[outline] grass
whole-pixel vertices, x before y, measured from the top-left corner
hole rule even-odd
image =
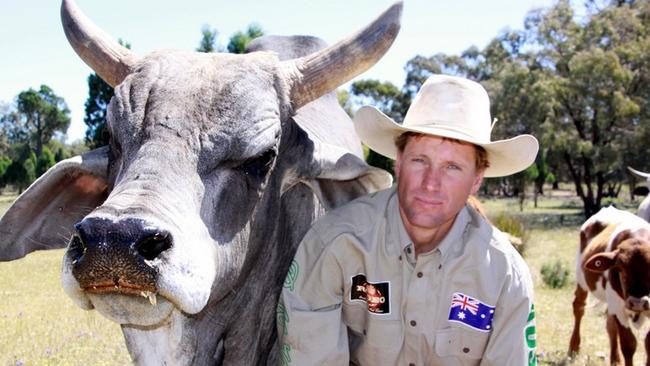
[[[84,311],[76,307],[62,291],[59,274],[63,249],[45,252],[36,252],[20,260],[0,264],[0,365],[121,365],[131,363],[119,327],[92,311]],[[516,199],[482,200],[489,216],[494,217],[504,212],[516,216],[524,222],[530,233],[525,256],[534,278],[539,357],[542,365],[578,365],[593,366],[608,365],[608,340],[605,328],[604,306],[589,305],[582,323],[583,340],[580,355],[572,360],[565,357],[573,325],[572,304],[575,285],[575,259],[578,243],[578,229],[583,221],[580,202],[565,192],[553,192],[551,197],[541,197],[537,208],[533,208],[532,200],[526,201],[523,213],[519,211],[519,203]],[[541,266],[559,260],[565,262],[570,270],[569,285],[559,289],[552,289],[544,285],[540,272]],[[13,197],[0,196],[0,217],[13,199]],[[635,362],[641,364],[646,357],[640,346],[636,353]],[[639,203],[627,203],[628,209]]]
[[[33,253],[22,259],[10,262],[0,263],[0,365],[123,365],[131,363],[119,326],[100,316],[97,312],[80,310],[64,293],[60,281],[60,270],[64,249]],[[0,217],[4,213],[15,197],[0,196]]]

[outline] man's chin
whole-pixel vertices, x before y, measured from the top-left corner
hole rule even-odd
[[[87,294],[90,301],[96,310],[105,317],[114,322],[125,325],[127,324],[146,327],[159,325],[167,322],[175,308],[174,304],[163,297],[152,294],[145,296],[117,294],[118,293],[92,294]]]

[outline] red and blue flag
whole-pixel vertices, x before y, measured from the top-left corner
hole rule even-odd
[[[462,293],[453,293],[448,320],[464,324],[479,331],[488,332],[492,330],[492,323],[495,307],[489,305]]]

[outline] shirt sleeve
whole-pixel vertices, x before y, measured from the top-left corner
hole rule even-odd
[[[500,296],[493,322],[493,330],[480,365],[525,365],[532,366],[537,365],[536,350],[536,341],[533,296],[533,284],[527,267],[521,258],[517,257],[520,271],[514,271],[510,277]]]
[[[277,322],[280,345],[280,365],[349,365],[349,354],[347,329],[342,320],[342,309],[343,283],[340,264],[318,235],[313,227],[304,237],[291,264],[284,283],[277,310]]]

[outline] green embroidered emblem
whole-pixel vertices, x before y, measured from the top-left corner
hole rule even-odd
[[[290,364],[291,362],[290,351],[291,353],[291,348],[288,344],[283,344],[280,357],[280,362],[278,363],[282,366],[286,366]]]
[[[526,343],[528,348],[528,366],[537,366],[537,357],[535,352],[536,346],[536,332],[535,319],[534,304],[532,304],[531,309],[528,316],[527,323],[524,334]]]
[[[529,351],[528,356],[528,365],[531,366],[535,366],[538,364],[537,361],[537,357],[535,353],[535,351]]]
[[[294,291],[294,288],[295,282],[298,276],[299,271],[299,267],[298,263],[294,260],[293,259],[290,266],[286,277],[284,283],[283,287],[289,289],[290,291]]]
[[[278,303],[276,310],[276,319],[277,323],[282,331],[282,333],[285,337],[288,334],[287,329],[287,324],[289,321],[288,313],[281,299]]]

